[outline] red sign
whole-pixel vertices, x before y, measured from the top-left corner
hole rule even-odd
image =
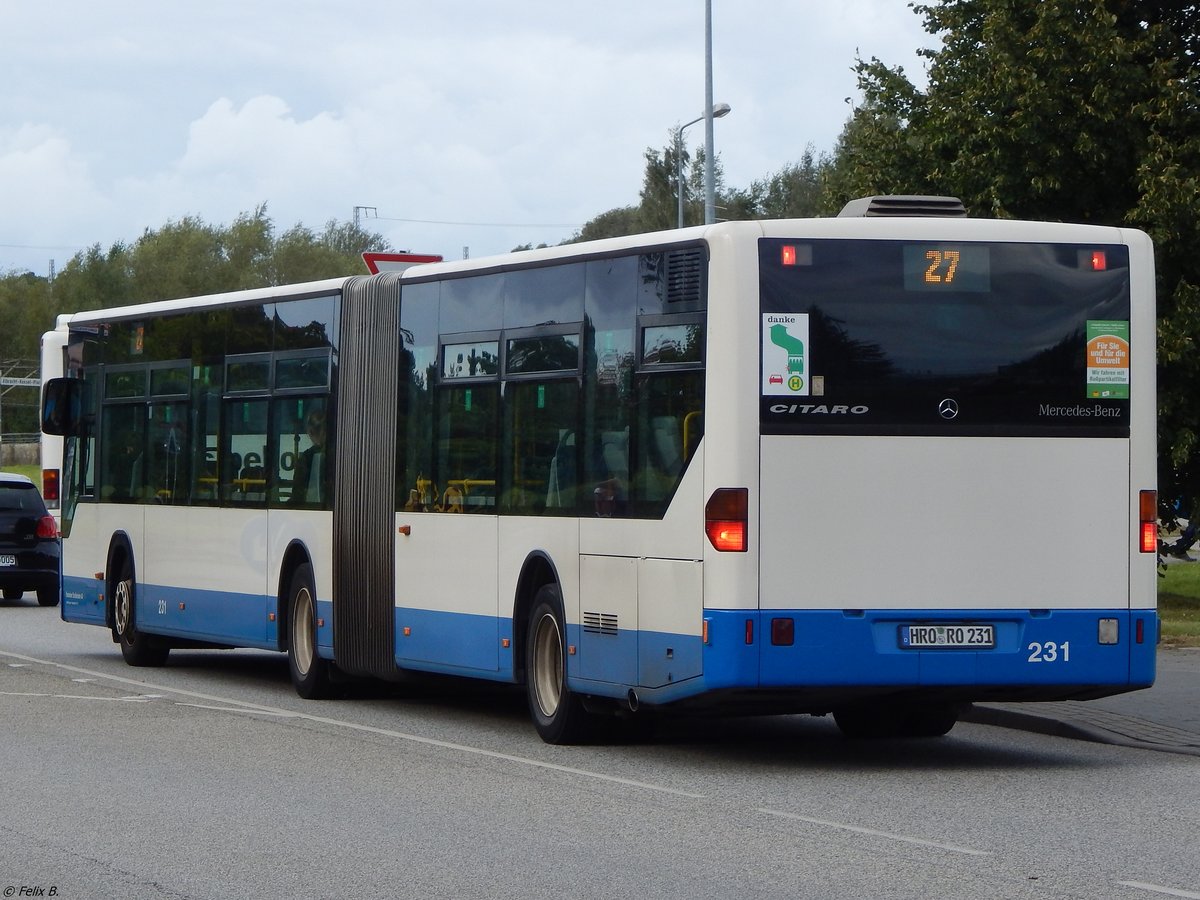
[[[369,271],[373,274],[377,274],[381,272],[398,272],[415,265],[443,261],[443,257],[439,255],[383,252],[368,252],[361,254]]]

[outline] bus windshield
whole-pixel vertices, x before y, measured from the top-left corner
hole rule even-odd
[[[994,435],[1129,436],[1129,254],[1126,246],[1059,244],[763,239],[760,243],[760,296],[762,320],[762,423],[764,432]]]

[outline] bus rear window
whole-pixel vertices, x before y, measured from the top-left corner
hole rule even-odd
[[[832,433],[1045,436],[1128,436],[1130,383],[1130,287],[1128,249],[1122,245],[1035,244],[901,241],[763,239],[760,243],[761,420],[764,433]]]

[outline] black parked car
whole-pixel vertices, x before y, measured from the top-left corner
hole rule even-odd
[[[38,490],[29,478],[11,473],[0,473],[0,586],[5,600],[20,599],[25,591],[35,591],[40,606],[53,606],[59,604],[61,559],[59,533],[56,521],[49,513]]]

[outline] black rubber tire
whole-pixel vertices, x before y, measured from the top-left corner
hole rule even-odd
[[[905,706],[864,705],[834,710],[834,720],[845,737],[855,739],[912,738],[941,737],[948,733],[957,721],[958,709],[955,705],[934,703],[920,706]]]
[[[534,599],[525,642],[526,690],[529,709],[537,732],[545,742],[552,744],[570,744],[583,742],[592,736],[593,718],[583,706],[581,699],[567,687],[565,623],[559,587],[555,584],[546,584],[539,589]]]
[[[59,604],[60,597],[58,586],[42,588],[37,589],[37,598],[39,606],[46,607],[53,607]]]
[[[136,667],[158,667],[164,665],[169,655],[170,647],[153,636],[140,633],[136,627],[136,583],[131,563],[126,561],[122,565],[117,581],[113,585],[112,596],[114,620],[114,637],[120,645],[123,657],[127,664]]]
[[[952,729],[958,720],[959,710],[954,704],[930,704],[930,705],[909,709],[904,717],[901,736],[923,738],[942,737]]]
[[[900,718],[895,710],[880,706],[861,705],[835,710],[833,716],[836,724],[844,736],[851,739],[876,739],[894,737],[899,734]]]
[[[296,691],[302,698],[315,700],[328,698],[331,693],[330,662],[318,655],[316,639],[316,606],[314,581],[311,566],[307,563],[297,567],[292,574],[288,591],[288,658],[290,675]]]

